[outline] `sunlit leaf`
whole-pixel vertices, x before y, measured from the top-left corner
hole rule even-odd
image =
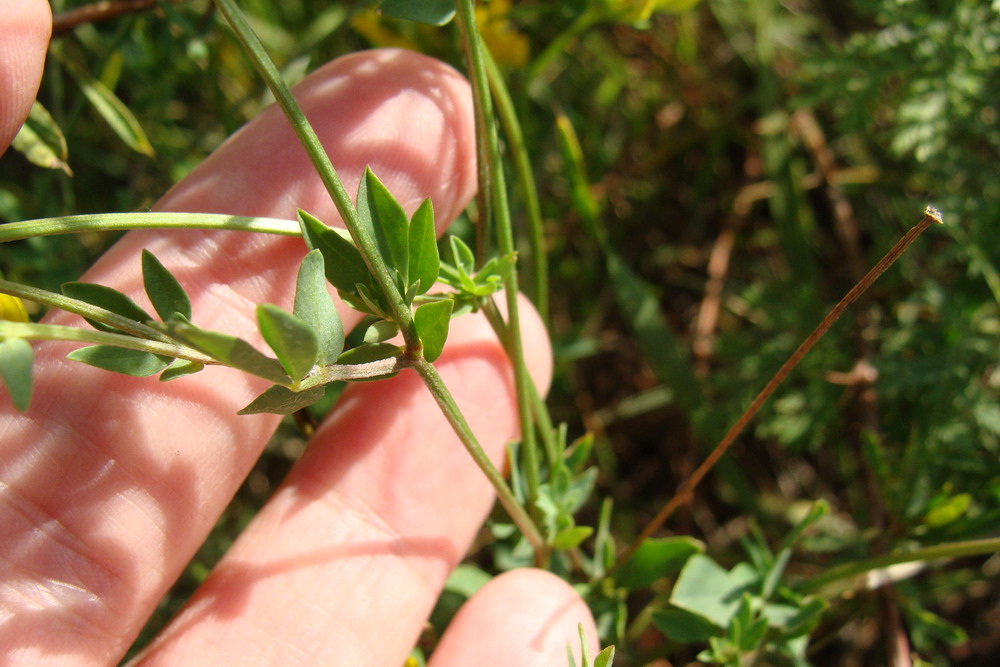
[[[230,366],[281,384],[287,383],[289,379],[278,361],[263,354],[244,340],[224,333],[206,330],[188,324],[170,323],[167,329],[172,336],[210,356]]]
[[[145,351],[102,345],[97,345],[77,349],[68,354],[66,358],[106,370],[137,377],[147,377],[155,374],[167,368],[173,359],[156,355]]]
[[[307,254],[302,263],[298,273],[293,311],[294,315],[309,326],[316,335],[318,346],[316,362],[322,365],[334,363],[343,350],[345,337],[341,320],[327,288],[325,273],[325,262],[321,251],[317,249]]]
[[[441,354],[447,337],[453,304],[449,298],[441,301],[433,301],[420,306],[414,313],[414,323],[419,337],[423,345],[425,358],[433,363]]]
[[[293,381],[298,382],[314,367],[317,358],[319,345],[316,334],[309,325],[292,314],[272,304],[261,304],[256,309],[259,326],[262,336],[275,353],[280,364]]]
[[[68,151],[66,141],[61,129],[41,103],[34,101],[28,117],[12,141],[11,147],[21,153],[33,164],[50,169],[60,169],[72,177],[72,171],[67,163]]]
[[[419,280],[419,288],[416,294],[424,294],[433,286],[437,279],[440,265],[440,260],[437,245],[433,209],[430,199],[426,199],[412,216],[409,229],[409,271],[408,280],[411,285]]]
[[[409,222],[403,208],[370,169],[366,169],[365,175],[360,184],[357,199],[357,212],[361,223],[367,227],[375,240],[386,265],[396,270],[401,277],[404,285],[408,285],[409,268]]]
[[[204,364],[184,359],[176,359],[173,363],[160,374],[159,381],[167,381],[175,379],[201,371],[204,367]]]
[[[0,376],[6,386],[14,404],[22,412],[27,411],[31,400],[33,388],[33,353],[30,343],[20,338],[9,338],[0,343]]]
[[[739,563],[731,571],[727,571],[706,556],[698,554],[688,559],[671,593],[670,602],[677,607],[699,615],[722,628],[727,627],[731,618],[739,608],[742,593],[749,590],[757,581],[757,575],[748,563]]]
[[[192,316],[190,299],[183,288],[176,279],[150,251],[143,249],[142,254],[142,271],[145,290],[155,310],[164,321],[172,318],[175,314],[179,314],[185,319],[190,320]]]
[[[368,284],[371,280],[370,273],[360,253],[352,243],[305,211],[299,210],[298,217],[305,241],[310,249],[319,249],[324,258],[326,277],[337,289],[352,294],[356,294],[356,284]]]
[[[100,284],[81,282],[67,282],[60,287],[65,295],[100,307],[138,322],[146,322],[154,319],[129,297],[117,290]],[[117,332],[116,328],[88,319],[86,320],[95,328],[106,331]]]
[[[295,392],[281,385],[273,385],[249,404],[237,412],[241,415],[267,413],[285,415],[293,413],[322,399],[325,392],[323,386],[318,386],[299,392]]]

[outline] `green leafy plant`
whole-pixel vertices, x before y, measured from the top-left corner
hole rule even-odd
[[[435,34],[458,35],[473,88],[481,179],[474,238],[451,235],[438,249],[429,199],[409,216],[369,168],[353,203],[278,71],[233,0],[216,3],[294,127],[347,226],[346,234],[301,210],[297,222],[232,216],[147,213],[44,217],[0,226],[0,240],[58,244],[59,235],[151,228],[233,229],[301,237],[307,251],[298,271],[293,303],[257,305],[257,327],[266,351],[237,336],[202,328],[181,283],[147,250],[140,257],[144,288],[155,315],[111,287],[64,279],[59,293],[16,279],[0,281],[5,317],[0,322],[0,375],[17,409],[29,411],[33,384],[31,339],[79,342],[69,359],[127,375],[174,380],[216,364],[266,379],[272,385],[239,412],[302,415],[321,406],[338,383],[372,381],[413,370],[423,379],[466,448],[496,489],[506,514],[494,516],[477,581],[498,569],[543,566],[574,582],[593,610],[606,648],[591,661],[582,642],[582,665],[611,665],[616,652],[635,664],[674,654],[713,664],[811,664],[810,637],[851,608],[837,597],[845,588],[864,593],[896,565],[995,553],[1000,543],[988,536],[998,524],[996,377],[982,362],[995,365],[998,286],[992,229],[981,223],[942,226],[962,250],[922,254],[936,277],[880,314],[861,296],[918,236],[943,218],[934,208],[894,247],[885,223],[915,209],[911,199],[849,192],[863,175],[833,169],[803,107],[812,103],[844,125],[851,157],[864,166],[879,147],[865,146],[865,114],[875,107],[888,115],[889,167],[903,160],[908,190],[932,195],[936,183],[953,177],[960,187],[943,199],[947,211],[989,212],[989,198],[969,194],[981,185],[992,190],[985,168],[962,168],[970,154],[987,166],[998,144],[985,115],[996,39],[971,40],[968,50],[943,38],[957,24],[964,39],[995,23],[996,14],[981,3],[955,2],[951,17],[933,17],[925,3],[879,3],[871,11],[878,33],[857,35],[836,52],[815,53],[794,83],[795,101],[781,91],[787,55],[821,32],[809,18],[767,1],[754,13],[721,0],[699,10],[719,45],[755,81],[754,98],[740,97],[730,114],[656,90],[655,76],[638,75],[616,46],[671,53],[671,65],[705,83],[713,79],[691,15],[669,18],[695,2],[600,2],[534,3],[512,10],[512,19],[534,30],[538,53],[523,73],[505,71],[491,56],[472,2],[381,2],[382,15],[431,51],[447,51]],[[556,425],[523,365],[517,297],[522,282],[547,319],[588,320],[588,308],[616,312],[611,326],[630,335],[646,388],[624,398],[613,408],[639,417],[666,410],[690,453],[717,441],[700,461],[673,460],[672,497],[653,508],[635,505],[635,492],[594,504],[618,474],[605,423],[593,413]],[[901,402],[942,376],[956,402],[940,409],[974,414],[974,425],[914,420],[887,410],[884,438],[868,418],[852,454],[822,450],[847,437],[835,428],[838,394],[823,380],[802,380],[769,408],[765,403],[812,348],[824,358],[803,375],[817,378],[846,360],[817,342],[855,302],[868,322],[885,320],[881,390]],[[509,484],[484,454],[433,364],[443,352],[451,319],[473,310],[485,312],[513,362],[523,439],[508,447]],[[656,282],[665,276],[691,292],[690,261],[656,228],[631,238],[619,219],[632,207],[647,216],[679,204],[697,221],[732,210],[717,239],[686,230],[688,256],[724,256],[763,200],[775,225],[754,230],[741,250],[767,258],[748,266],[729,296],[727,328],[714,337],[719,357],[735,365],[711,381],[713,331],[677,332],[676,321],[691,305],[667,309]],[[859,526],[844,527],[821,501],[795,521],[758,499],[738,504],[753,484],[726,456],[754,422],[754,439],[778,443],[789,459],[834,460],[842,478],[864,471],[873,518],[870,539]],[[654,537],[677,510],[703,502],[695,493],[711,471],[748,528],[738,555],[688,535]],[[710,169],[682,173],[667,153],[622,150],[623,136],[652,125],[650,109],[662,125],[717,137],[713,155],[696,155],[732,181],[761,179],[719,199]],[[154,144],[110,86],[64,55],[60,60],[91,107],[129,151],[150,155]],[[38,105],[13,146],[37,165],[72,173],[66,139],[53,113]],[[921,652],[964,640],[963,631],[928,609],[926,590],[902,587],[901,606]],[[824,319],[814,308],[829,298],[816,266],[837,263],[816,249],[829,235],[842,240],[852,273],[836,282],[855,285]],[[864,198],[879,217],[864,245],[891,251],[866,274],[855,219],[843,212],[844,201]],[[598,357],[604,342],[582,325],[555,341],[558,362]],[[30,322],[19,299],[80,314],[92,329]],[[346,332],[327,290],[328,283],[365,319],[357,332]],[[640,174],[639,165],[668,165],[678,201],[657,199],[665,184]],[[962,258],[975,268],[950,292],[939,267]],[[831,203],[834,232],[808,204],[807,189],[820,189]],[[918,74],[882,100],[883,75],[903,82],[895,64],[912,61]],[[916,343],[946,352],[936,367],[917,373]],[[737,144],[746,152],[747,174],[729,174],[721,156]],[[737,404],[747,384],[765,385],[739,417],[714,404]],[[663,255],[637,262],[634,248],[660,238]],[[732,129],[737,114],[753,115],[755,129],[742,136]],[[609,118],[610,129],[587,124],[591,108]],[[553,316],[549,304],[561,288],[572,294]],[[553,108],[543,122],[529,121],[524,109]],[[980,153],[959,147],[969,133],[982,139]],[[860,373],[879,356],[866,347],[857,360]],[[328,24],[340,26],[348,11],[335,2]],[[551,234],[543,216],[579,233]],[[576,48],[582,75],[567,66],[566,51]],[[781,266],[785,282],[764,283],[772,266]],[[473,588],[456,584],[445,592],[465,598]],[[945,69],[951,75],[943,91],[931,85]],[[621,177],[592,183],[592,174],[616,171]],[[730,91],[705,84],[705,91],[729,100]],[[195,45],[195,28],[173,16]],[[615,118],[614,105],[631,110],[629,117]],[[528,224],[514,227],[519,204]],[[870,381],[849,379],[864,394]],[[710,280],[701,312],[710,311]],[[516,184],[508,193],[506,161]]]

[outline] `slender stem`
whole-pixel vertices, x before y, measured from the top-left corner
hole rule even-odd
[[[928,207],[923,218],[902,237],[892,248],[834,307],[813,331],[793,353],[758,394],[737,421],[723,437],[715,448],[690,476],[683,482],[674,495],[640,534],[618,562],[626,562],[640,545],[656,531],[672,514],[679,507],[688,501],[697,486],[733,443],[791,371],[822,337],[851,304],[855,302],[899,257],[917,237],[933,224],[942,222],[940,214],[935,210]]]
[[[0,293],[12,295],[38,303],[70,312],[118,329],[137,337],[172,344],[172,339],[164,333],[139,322],[92,304],[42,289],[0,279]]]
[[[298,386],[299,391],[336,381],[369,380],[390,375],[413,365],[412,359],[402,354],[388,358],[361,364],[333,364],[321,367],[314,371],[300,382]]]
[[[0,243],[35,237],[72,233],[118,231],[138,229],[198,229],[243,231],[295,236],[301,236],[301,230],[297,222],[282,219],[210,214],[149,212],[133,213],[111,213],[55,217],[8,223],[0,226]]]
[[[387,298],[394,319],[398,325],[409,349],[420,350],[420,342],[413,323],[411,310],[404,302],[374,240],[360,221],[351,199],[314,130],[296,101],[273,63],[234,0],[214,0],[234,32],[292,126],[315,168],[370,270]]]
[[[483,450],[439,374],[432,364],[421,357],[413,359],[413,367],[421,377],[469,454],[496,490],[500,502],[538,555],[545,552],[544,541],[533,520],[515,498],[513,493],[500,473]]]
[[[830,569],[825,572],[795,586],[796,591],[807,594],[815,592],[827,585],[836,581],[852,578],[864,573],[901,563],[929,561],[940,559],[1000,553],[1000,537],[987,539],[941,544],[909,551],[887,554],[867,559],[850,562]]]
[[[464,40],[469,60],[474,102],[483,119],[477,141],[486,143],[487,151],[489,182],[484,185],[492,191],[499,254],[506,255],[515,251],[504,177],[486,70],[485,48],[476,28],[473,0],[458,0],[457,18]],[[531,380],[525,365],[520,330],[517,272],[515,265],[504,283],[508,314],[509,340],[508,351],[514,370],[523,451],[525,456],[524,465],[528,507],[534,510],[539,486],[539,470],[537,446],[532,425],[529,384]]]
[[[203,364],[219,364],[219,362],[189,347],[180,344],[146,340],[131,336],[69,326],[18,322],[0,320],[0,338],[20,338],[34,340],[59,340],[106,345],[137,350],[170,357],[184,359]]]
[[[548,258],[545,246],[544,232],[537,188],[522,129],[516,113],[512,99],[501,72],[489,52],[484,50],[490,89],[496,104],[497,114],[507,137],[507,144],[524,201],[527,221],[529,245],[531,253],[532,269],[532,299],[543,321],[548,323]]]

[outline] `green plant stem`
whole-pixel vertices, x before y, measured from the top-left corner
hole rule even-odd
[[[695,488],[726,452],[772,394],[799,362],[825,334],[834,323],[899,257],[923,232],[933,224],[942,222],[940,214],[935,210],[928,207],[923,218],[902,237],[889,251],[835,306],[794,352],[753,400],[749,406],[706,458],[691,475],[682,483],[673,496],[643,530],[618,562],[626,562],[640,545],[656,531],[676,509],[689,500]]]
[[[152,212],[133,213],[111,213],[57,217],[15,222],[0,225],[0,243],[36,237],[72,233],[122,231],[137,229],[192,229],[231,230],[266,233],[301,237],[301,230],[297,222],[272,218],[251,217],[211,214]]]
[[[899,552],[851,562],[830,569],[823,573],[794,586],[797,591],[806,594],[815,592],[836,581],[852,578],[865,573],[901,563],[930,561],[941,559],[1000,553],[1000,538],[982,539],[936,545],[905,552]]]
[[[544,554],[546,548],[542,537],[533,520],[515,498],[513,493],[500,473],[483,450],[439,374],[432,364],[421,357],[412,360],[413,367],[421,377],[468,452],[495,489],[499,500],[515,524],[534,549],[536,554]]]
[[[524,201],[532,266],[531,298],[543,321],[548,323],[548,258],[545,246],[544,232],[536,182],[521,127],[508,89],[501,72],[488,50],[484,50],[488,79],[496,106],[497,114],[506,135],[508,148]]]
[[[603,17],[603,12],[593,7],[589,8],[577,15],[569,27],[556,36],[539,56],[535,58],[528,68],[525,80],[529,87],[554,60],[564,54],[567,45],[575,38],[600,21]]]
[[[169,343],[147,340],[131,336],[69,326],[19,322],[0,320],[0,338],[20,338],[32,340],[60,340],[112,346],[142,351],[164,356],[184,359],[203,364],[219,364],[219,362],[189,347],[175,343]]]
[[[408,349],[416,351],[422,349],[412,318],[412,312],[405,303],[378,249],[375,241],[361,223],[350,197],[319,139],[273,63],[234,0],[213,0],[224,16],[286,116],[304,148],[370,270],[387,298],[393,318],[399,326]]]
[[[172,339],[164,333],[146,325],[95,305],[42,289],[0,279],[0,293],[11,295],[45,305],[77,314],[81,316],[121,330],[136,337],[167,343],[174,343]]]
[[[457,20],[463,36],[470,69],[474,102],[480,119],[477,123],[477,142],[486,146],[488,182],[479,184],[492,192],[499,254],[505,255],[515,252],[505,183],[487,76],[485,50],[476,27],[473,0],[457,0]],[[532,425],[529,384],[531,380],[525,365],[520,330],[517,271],[515,265],[504,283],[508,313],[509,353],[514,371],[522,442],[525,458],[525,478],[529,511],[534,512],[539,487],[537,446]]]

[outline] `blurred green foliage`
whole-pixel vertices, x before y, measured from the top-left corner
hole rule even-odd
[[[617,21],[591,1],[492,3],[496,33],[519,42],[504,66],[539,185],[551,265],[550,320],[558,368],[550,400],[555,419],[568,422],[571,438],[591,430],[600,467],[596,496],[614,498],[609,531],[621,545],[638,533],[820,317],[932,202],[944,211],[946,226],[927,232],[805,361],[669,528],[704,541],[708,556],[727,570],[750,564],[765,544],[776,548],[817,498],[831,509],[796,542],[783,576],[791,583],[837,564],[899,549],[992,535],[1000,528],[1000,309],[1000,178],[1000,2],[981,0],[879,0],[871,2],[707,0],[683,15],[653,14],[641,25]],[[30,166],[14,153],[0,162],[0,221],[78,213],[143,209],[269,102],[260,83],[207,0],[190,0],[77,27],[54,38],[61,58],[50,58],[39,98],[66,134],[73,176]],[[893,587],[835,598],[803,654],[814,664],[885,664],[889,635],[904,633],[916,655],[932,664],[984,664],[1000,639],[994,626],[997,557],[932,564]],[[453,32],[382,19],[361,2],[247,0],[242,3],[272,56],[292,83],[330,58],[371,45],[401,44],[426,51],[463,68]],[[592,598],[620,664],[693,660],[706,644],[685,644],[661,635],[650,615],[669,613],[671,577],[626,598],[621,590],[598,591]],[[282,430],[146,634],[156,629],[194,588],[282,477],[302,446],[290,424]],[[52,289],[74,278],[115,239],[87,235],[38,239],[0,246],[0,268],[7,277]],[[145,156],[122,141],[83,96],[71,65],[103,83],[134,113],[155,154]],[[669,351],[682,373],[663,378],[643,341],[629,294],[647,294],[678,348]],[[562,116],[578,137],[583,161],[569,165],[555,123]],[[489,570],[495,558],[487,545],[473,560]],[[55,1],[56,14],[84,3]],[[597,500],[583,512],[597,524]],[[573,196],[582,183],[590,197]]]

